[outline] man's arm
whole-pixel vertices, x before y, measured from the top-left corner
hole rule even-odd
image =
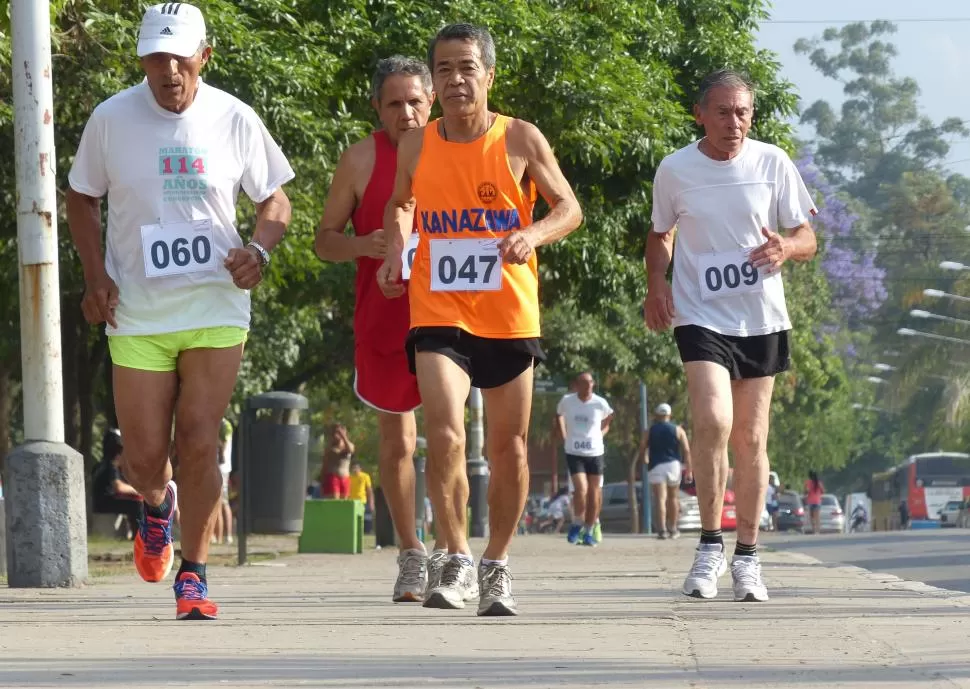
[[[82,302],[82,310],[88,323],[93,324],[106,322],[113,327],[117,326],[114,313],[119,301],[117,286],[106,273],[102,244],[101,217],[101,200],[78,192],[69,187],[67,191],[66,201],[69,230],[81,261],[85,284],[85,292]]]
[[[647,293],[644,303],[644,315],[647,326],[652,330],[663,330],[671,325],[674,314],[674,308],[671,288],[665,276],[672,260],[674,240],[674,230],[661,233],[655,232],[652,227],[648,234],[645,249],[645,264],[647,275]]]
[[[791,229],[786,229],[784,235],[773,232],[766,228],[762,228],[762,234],[766,238],[766,242],[753,250],[749,256],[752,263],[758,268],[766,268],[768,273],[777,272],[786,261],[790,260],[802,262],[810,260],[816,255],[817,249],[816,235],[809,223],[805,222]]]
[[[526,164],[525,173],[551,208],[549,213],[520,232],[513,232],[500,243],[499,247],[504,261],[510,263],[526,263],[535,248],[552,243],[563,238],[578,228],[583,220],[582,210],[569,183],[566,179],[547,140],[535,125],[521,120],[513,120],[508,130],[509,155],[525,158]]]
[[[556,419],[560,440],[565,441],[566,439],[566,429],[564,416],[561,414],[557,414]]]
[[[601,421],[601,432],[603,436],[607,435],[610,429],[610,426],[614,416],[613,412],[607,416]]]
[[[291,219],[291,203],[282,188],[278,188],[267,198],[256,204],[257,217],[251,240],[270,253],[279,244]],[[241,289],[251,289],[260,283],[262,279],[261,254],[254,248],[231,248],[223,264],[231,274],[234,284]]]
[[[687,435],[683,428],[678,426],[677,431],[677,438],[679,442],[684,468],[687,473],[688,479],[692,474],[692,461],[690,447]]]
[[[384,219],[385,240],[387,244],[385,260],[377,274],[377,281],[384,295],[390,298],[402,296],[405,287],[399,282],[402,266],[402,255],[407,239],[413,230],[416,201],[412,190],[413,172],[416,167],[423,143],[424,127],[406,132],[401,136],[398,146],[398,159],[393,192],[385,210]]]
[[[372,483],[370,479],[368,479],[366,490],[367,504],[372,513],[374,510],[374,493]]]
[[[342,155],[333,176],[322,216],[315,238],[315,252],[322,260],[336,262],[350,261],[365,256],[382,259],[387,251],[383,230],[378,230],[362,237],[348,235],[344,232],[359,202],[356,182],[365,172],[369,158],[367,145],[373,146],[373,139],[369,138],[346,149]]]

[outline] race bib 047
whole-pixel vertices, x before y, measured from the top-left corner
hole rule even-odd
[[[502,285],[502,263],[497,246],[499,241],[490,237],[489,239],[430,240],[431,274],[431,290],[443,292],[476,291],[499,291]]]
[[[747,293],[763,291],[763,274],[749,259],[750,248],[702,255],[698,258],[697,266],[701,298],[706,301]]]
[[[192,273],[212,271],[218,267],[214,252],[213,235],[211,219],[186,222],[147,225],[141,226],[145,272],[147,278],[166,277]]]

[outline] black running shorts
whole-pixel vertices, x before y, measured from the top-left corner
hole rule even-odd
[[[497,388],[510,382],[529,369],[546,359],[538,338],[503,339],[478,337],[456,327],[420,327],[411,330],[405,343],[410,371],[416,373],[415,358],[417,352],[434,352],[442,354],[453,361],[467,373],[473,386],[483,389]]]
[[[683,362],[706,361],[721,365],[729,371],[732,380],[773,376],[790,369],[790,330],[764,335],[743,337],[723,335],[699,326],[687,325],[674,328],[674,336]]]
[[[582,456],[566,454],[566,459],[568,468],[570,475],[581,473],[598,476],[603,473],[604,465],[604,455],[592,456]]]

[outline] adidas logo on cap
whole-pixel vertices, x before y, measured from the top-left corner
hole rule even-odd
[[[165,27],[161,30],[160,35],[162,35],[169,36],[174,35],[172,30],[168,27]]]

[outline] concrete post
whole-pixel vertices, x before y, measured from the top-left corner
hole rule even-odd
[[[642,528],[641,532],[648,535],[652,534],[652,514],[651,495],[647,477],[647,468],[646,464],[641,464],[641,484],[643,511],[641,518]],[[641,381],[640,386],[640,422],[641,432],[646,432],[649,426],[648,401],[647,388],[645,383]]]
[[[83,458],[64,443],[57,246],[55,166],[49,4],[46,0],[12,0],[11,7],[18,237],[20,281],[22,367],[25,445],[15,449],[8,458],[5,490],[8,578],[11,587],[49,587],[81,584],[87,577],[86,521]]]
[[[467,446],[467,471],[469,483],[469,504],[471,516],[468,533],[473,537],[486,537],[488,533],[488,514],[487,493],[489,477],[488,465],[483,456],[484,439],[483,404],[481,390],[473,386],[470,392],[469,403],[470,419]]]

